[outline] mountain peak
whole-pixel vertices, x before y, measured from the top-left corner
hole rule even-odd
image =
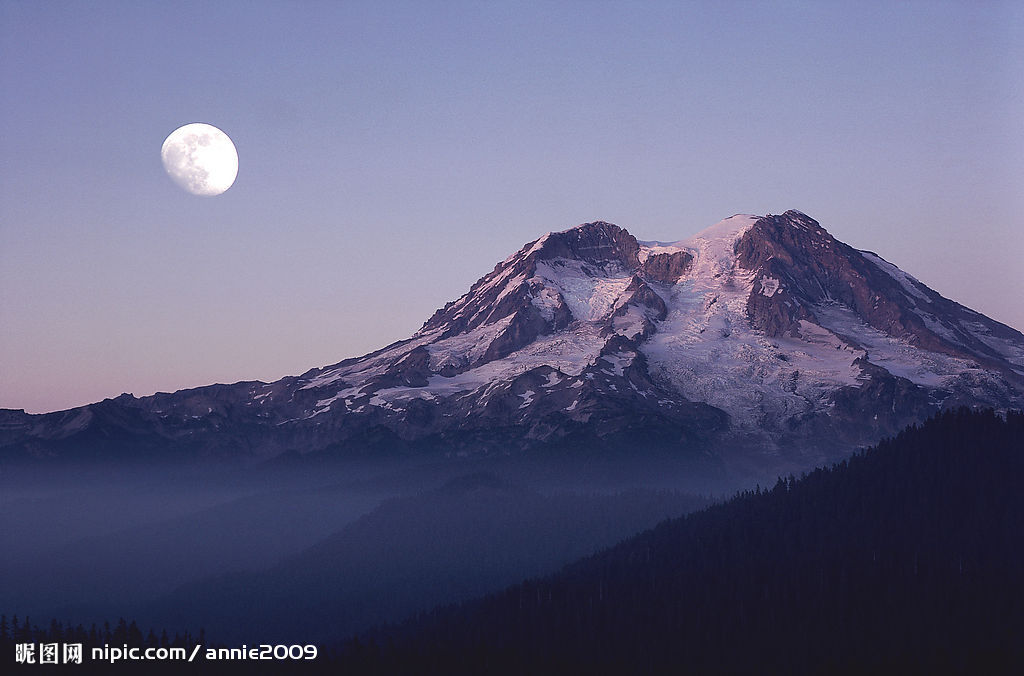
[[[587,222],[559,231],[553,231],[548,234],[566,234],[578,231],[589,233],[590,232],[608,232],[615,233],[626,230],[613,223],[601,220]]]
[[[558,232],[552,232],[539,240],[538,258],[545,260],[560,258],[574,259],[597,264],[616,262],[628,268],[633,268],[639,265],[637,254],[640,248],[636,238],[626,230],[614,224],[603,221],[595,221]]]
[[[717,223],[685,239],[678,241],[675,245],[690,248],[699,248],[699,242],[716,240],[731,241],[746,231],[762,218],[758,216],[745,214],[736,214]]]
[[[88,437],[106,448],[111,430],[123,430],[124,449],[137,449],[136,431],[146,428],[205,453],[226,453],[241,447],[269,456],[284,447],[315,449],[430,448],[452,453],[498,453],[561,444],[600,448],[655,448],[696,454],[701,444],[767,449],[780,455],[860,445],[950,405],[1019,406],[1024,402],[1024,335],[950,301],[883,259],[839,242],[807,214],[792,209],[780,215],[735,215],[677,243],[641,242],[618,225],[599,220],[545,235],[523,246],[472,285],[466,294],[438,310],[415,335],[369,354],[269,384],[253,383],[199,389],[137,400],[128,397],[88,407],[91,417],[66,411],[44,418],[10,414],[0,430],[29,453]],[[220,433],[230,423],[238,438]]]

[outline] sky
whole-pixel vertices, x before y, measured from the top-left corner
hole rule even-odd
[[[806,212],[844,243],[877,252],[938,292],[1018,329],[1024,329],[1024,12],[1020,2],[909,2],[452,2],[79,2],[0,0],[0,407],[45,413],[128,393],[139,396],[220,382],[271,380],[360,355],[412,334],[439,307],[461,295],[496,263],[543,233],[597,220],[615,222],[643,240],[680,240],[735,213]],[[164,137],[187,122],[207,122],[227,132],[239,150],[239,172],[234,186],[220,197],[191,196],[168,178],[159,158]]]

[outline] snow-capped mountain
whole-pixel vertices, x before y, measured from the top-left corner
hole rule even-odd
[[[813,460],[868,443],[947,406],[962,405],[1014,408],[1024,407],[1024,334],[947,299],[874,253],[856,250],[832,238],[816,221],[795,210],[778,216],[733,216],[683,241],[643,242],[616,225],[598,221],[542,236],[501,262],[459,299],[438,310],[413,336],[370,354],[271,383],[219,385],[137,399],[129,395],[68,411],[42,415],[0,411],[0,455],[13,459],[31,456],[96,454],[117,457],[157,452],[177,456],[268,458],[284,452],[352,454],[382,451],[505,454],[566,447],[639,453],[649,449],[684,454],[756,453],[763,460],[798,457]]]

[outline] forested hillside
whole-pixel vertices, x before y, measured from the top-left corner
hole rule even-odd
[[[835,466],[739,495],[727,503],[672,520],[547,578],[522,583],[483,600],[437,611],[405,625],[345,645],[344,673],[883,673],[1020,673],[1024,660],[1024,415],[961,410],[942,414]]]

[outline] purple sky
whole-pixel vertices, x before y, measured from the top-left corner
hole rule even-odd
[[[847,244],[876,251],[943,294],[1021,330],[1024,318],[1024,8],[1014,2],[469,2],[339,2],[93,3],[2,0],[0,15],[0,406],[41,413],[130,392],[137,396],[218,382],[270,380],[355,356],[412,334],[435,308],[458,296],[508,254],[543,233],[599,218],[620,224],[642,239],[678,240],[735,213],[807,212]],[[163,171],[158,153],[168,132],[195,120],[218,126],[231,136],[241,156],[236,184],[219,198],[200,198],[182,191]]]

